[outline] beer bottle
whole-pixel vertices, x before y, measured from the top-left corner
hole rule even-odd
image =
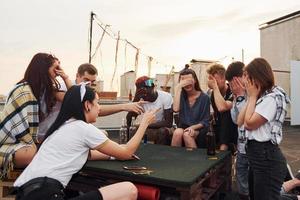
[[[128,134],[127,127],[124,117],[122,120],[122,125],[119,131],[119,144],[126,144],[128,140]]]
[[[216,141],[214,129],[213,124],[214,126],[214,120],[213,117],[210,121],[209,125],[209,129],[207,135],[207,155],[212,156],[216,154]]]
[[[132,102],[132,97],[133,99],[131,88],[129,91],[129,98],[128,96],[130,102],[131,100]]]
[[[135,118],[133,117],[132,116],[131,125],[129,128],[129,136],[128,140],[129,140],[133,137],[137,130],[136,123],[135,122]]]

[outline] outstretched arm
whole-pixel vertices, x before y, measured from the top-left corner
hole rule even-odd
[[[107,105],[101,105],[100,107],[99,116],[105,116],[109,115],[123,111],[134,112],[138,114],[140,114],[144,112],[142,105],[147,102],[143,101],[138,101],[140,102],[127,103],[123,104]]]
[[[136,133],[125,145],[120,145],[117,143],[113,141],[108,139],[104,144],[97,147],[95,149],[104,154],[115,157],[116,159],[123,160],[132,159],[132,156],[135,152],[140,144],[146,130],[147,126],[155,120],[155,113],[159,110],[154,110],[145,113],[142,120],[140,125]],[[92,156],[91,159],[95,159]]]

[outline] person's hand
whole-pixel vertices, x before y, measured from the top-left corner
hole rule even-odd
[[[140,115],[141,114],[145,111],[144,110],[142,106],[147,103],[149,102],[142,100],[141,100],[138,102],[127,103],[123,105],[124,111],[133,112],[134,112]]]
[[[211,75],[209,75],[208,78],[207,83],[209,88],[214,90],[215,89],[218,87],[216,79]]]
[[[296,186],[299,187],[300,185],[300,179],[299,179],[295,177],[294,181]]]
[[[194,83],[193,79],[182,79],[184,80],[180,80],[180,83],[179,81],[178,87],[183,88],[186,86],[191,85],[195,84]]]
[[[194,137],[195,135],[195,130],[191,127],[187,127],[189,128],[184,129],[184,132],[188,132],[189,136]]]
[[[143,117],[141,121],[140,125],[145,125],[149,126],[147,125],[154,123],[156,121],[156,117],[155,117],[157,112],[161,109],[160,108],[158,109],[153,110],[149,111],[146,111],[143,115]]]
[[[68,76],[60,66],[58,69],[55,69],[55,73],[59,76],[64,80],[68,79],[69,77]]]
[[[236,77],[234,77],[230,83],[230,87],[232,91],[232,92],[236,97],[239,96],[244,96],[245,94],[245,89],[246,91],[245,87],[240,80]]]
[[[246,88],[247,94],[249,97],[253,97],[257,98],[260,92],[260,87],[256,84],[254,83],[256,82],[252,81],[248,78],[246,80]]]

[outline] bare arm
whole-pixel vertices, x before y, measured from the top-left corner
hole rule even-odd
[[[183,86],[184,87],[191,84],[194,84],[194,81],[191,79],[182,79],[182,81],[181,79],[179,83],[175,88],[175,94],[173,100],[173,111],[175,112],[179,112],[180,110],[180,99]]]
[[[175,93],[173,101],[173,111],[175,112],[179,112],[180,110],[180,98],[182,90],[182,88],[180,84],[178,84],[175,88]]]
[[[283,183],[283,185],[282,185],[285,191],[285,192],[289,192],[290,191],[296,187],[299,187],[300,185],[300,180],[296,178],[291,180],[290,180]]]
[[[111,157],[110,156],[100,152],[96,150],[90,150],[90,154],[88,159],[91,160],[107,160]]]
[[[260,90],[260,88],[252,81],[248,78],[246,84],[247,91],[248,97],[248,103],[247,103],[245,115],[244,120],[244,125],[246,129],[250,130],[254,130],[258,128],[268,121],[264,117],[257,113],[255,111],[256,104]]]
[[[130,112],[130,111],[134,112],[138,114],[140,114],[144,112],[142,105],[147,102],[143,101],[138,101],[140,102],[127,103],[123,104],[105,105],[101,105],[100,107],[99,116],[105,116],[117,113],[122,111],[126,111]]]
[[[57,91],[59,92],[55,92],[55,97],[57,101],[62,102],[64,98],[65,94],[65,92],[61,91]]]
[[[215,103],[217,108],[219,112],[224,112],[230,110],[232,107],[232,102],[230,101],[226,101],[223,97],[218,87],[219,86],[217,86],[213,88],[214,98]]]
[[[248,101],[247,101],[245,106],[243,107],[238,115],[237,119],[237,123],[238,127],[240,127],[244,124],[244,120],[247,106],[248,106]]]
[[[67,89],[69,89],[73,85],[67,74],[65,74],[64,70],[62,68],[58,68],[60,69],[55,70],[57,75],[61,77],[63,80],[65,84]],[[56,93],[55,91],[55,96],[56,100],[62,102],[64,98],[65,94],[65,91],[57,91]]]
[[[212,89],[213,91],[214,100],[217,108],[219,112],[224,112],[231,109],[232,107],[232,102],[230,101],[226,101],[223,97],[220,91],[215,78],[211,75],[209,75],[208,80],[208,87]]]
[[[132,156],[135,152],[140,144],[140,142],[142,139],[147,126],[147,125],[142,124],[144,125],[140,125],[135,135],[129,140],[127,144],[123,145],[119,145],[119,144],[111,140],[108,140],[103,146],[99,145],[101,146],[94,148],[97,150],[101,153],[107,155],[112,156],[119,160],[125,160],[132,159]],[[102,159],[105,157],[99,155],[93,154],[94,156],[96,155],[97,157],[91,157],[91,159]]]
[[[132,159],[132,156],[135,152],[140,144],[140,143],[149,124],[155,120],[155,113],[159,110],[156,110],[148,112],[145,113],[141,123],[135,135],[124,145],[120,145],[117,143],[113,141],[108,139],[108,140],[104,145],[100,145],[94,149],[104,154],[115,157],[116,159],[123,160]],[[104,157],[99,155],[98,159],[99,158],[103,158]],[[90,158],[93,159],[96,157],[92,158],[94,157]]]
[[[67,89],[70,89],[68,88],[72,87],[73,84],[72,83],[68,76],[61,67],[60,68],[55,70],[56,74],[62,78],[65,84]]]
[[[205,126],[201,123],[198,124],[196,124],[189,127],[193,129],[195,130],[198,130],[204,127]]]
[[[255,108],[257,99],[256,97],[250,96],[249,98],[249,102],[246,108],[244,123],[245,128],[249,130],[254,130],[258,128],[263,125],[263,124],[267,122],[267,119],[266,119],[257,113],[253,112],[255,111]]]

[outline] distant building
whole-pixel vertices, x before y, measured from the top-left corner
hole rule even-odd
[[[173,97],[174,95],[174,89],[178,83],[179,81],[179,72],[172,71],[168,74],[156,74],[154,80],[155,80],[155,84],[158,90],[164,90],[170,92]],[[216,62],[212,60],[192,59],[189,64],[191,69],[195,71],[199,81],[200,85],[204,92],[208,90],[207,83],[207,75],[206,71],[209,65]],[[129,90],[131,90],[133,95],[135,94],[135,87],[136,73],[133,71],[129,71],[121,75],[121,79],[120,83],[121,83],[120,97],[125,99],[128,98],[129,92]]]
[[[212,64],[217,62],[218,61],[211,60],[193,59],[190,62],[191,69],[193,69],[195,71],[199,81],[201,89],[206,92],[208,89],[207,82],[208,76],[206,70],[207,72],[208,67]]]
[[[300,60],[300,11],[298,11],[278,18],[267,22],[260,25],[260,40],[261,56],[269,61],[272,67],[274,72],[277,85],[283,87],[290,96],[291,94],[291,84],[290,80],[291,72],[291,60]],[[287,115],[290,116],[290,113]]]
[[[133,71],[128,71],[121,75],[120,84],[120,97],[125,99],[129,97],[129,95],[130,89],[133,96],[135,93],[135,81],[137,77],[136,78],[136,73]]]

